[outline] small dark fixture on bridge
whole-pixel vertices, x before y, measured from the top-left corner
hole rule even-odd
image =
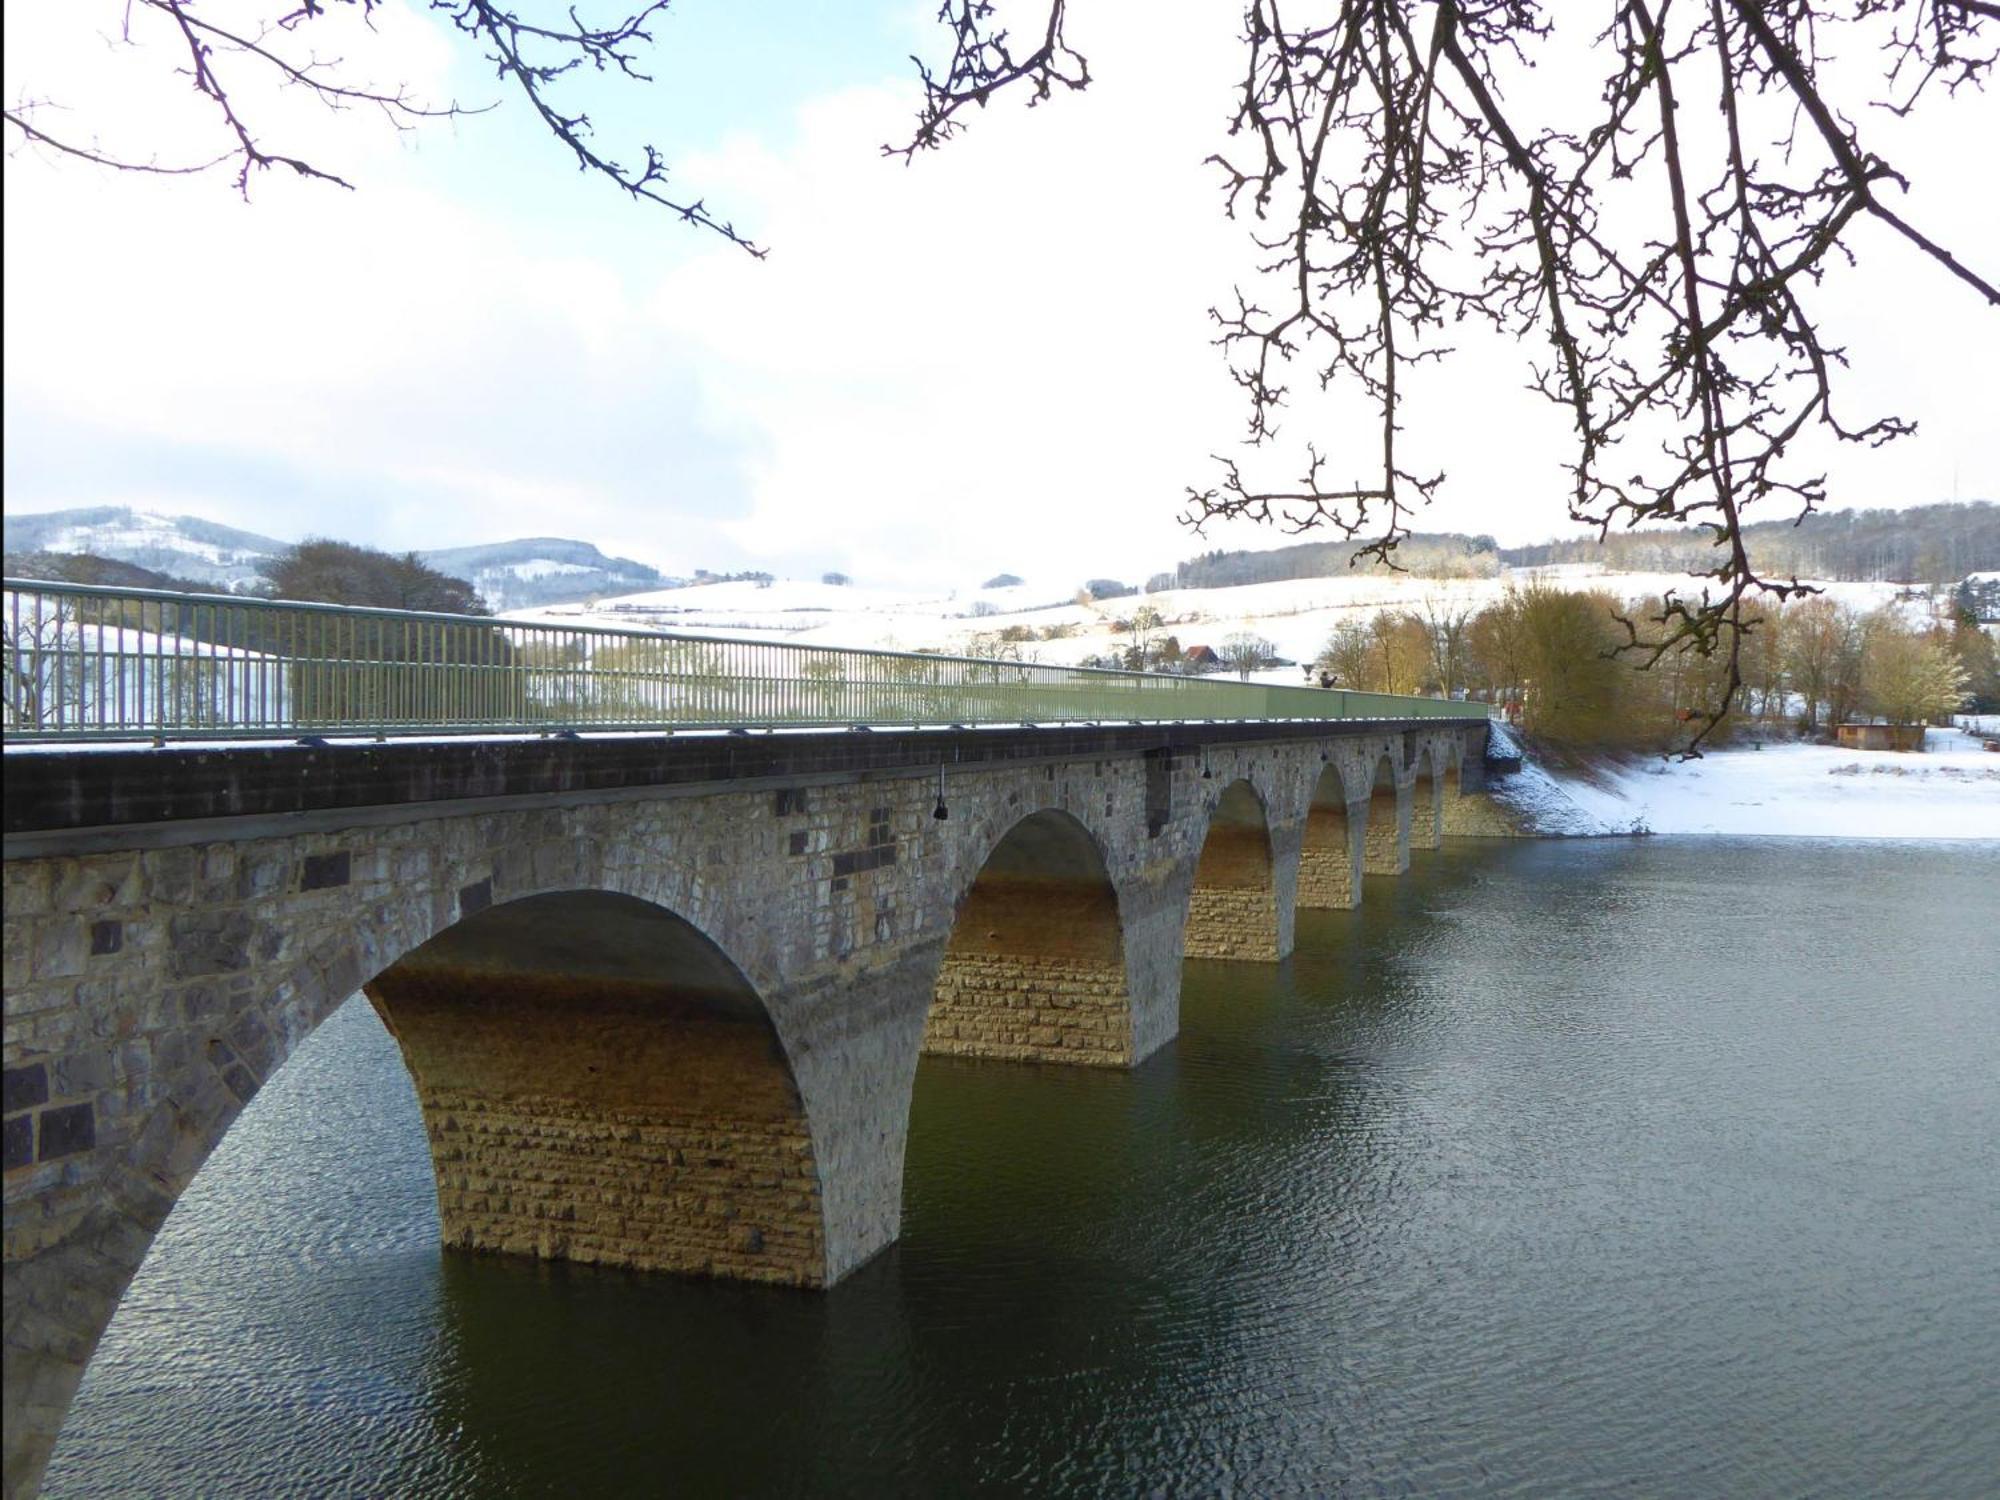
[[[561,740],[576,741],[581,739],[580,733],[572,729],[565,728],[555,731],[552,737]]]
[[[949,815],[944,796],[944,781],[945,777],[944,766],[940,763],[938,774],[938,787],[937,800],[932,813],[934,820],[941,821],[947,820]]]
[[[295,743],[300,746],[311,748],[329,748],[329,743],[324,737],[316,735],[306,735],[298,738]]]
[[[739,726],[730,728],[729,732],[731,735],[748,737],[751,731],[746,727]]]
[[[851,732],[872,732],[869,726],[861,724],[850,725]]]

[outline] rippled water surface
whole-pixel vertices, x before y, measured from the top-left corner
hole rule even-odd
[[[671,1494],[1358,1494],[1993,1495],[2000,1454],[2000,846],[1654,841],[1464,846],[1425,856],[1402,882],[1370,880],[1361,914],[1301,914],[1297,956],[1284,966],[1189,965],[1179,1041],[1133,1074],[926,1060],[914,1104],[902,1243],[825,1296],[441,1254],[421,1123],[396,1051],[363,1001],[338,1011],[257,1099],[173,1215],[94,1360],[47,1480],[49,1496],[535,1496]]]

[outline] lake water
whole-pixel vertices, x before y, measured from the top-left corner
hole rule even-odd
[[[1134,1073],[926,1060],[915,1099],[901,1244],[825,1295],[439,1253],[431,1174],[415,1101],[394,1047],[364,1002],[345,1005],[256,1099],[172,1216],[93,1362],[46,1481],[48,1496],[361,1496],[1395,1494],[1994,1495],[2000,1477],[2000,845],[1660,840],[1458,845],[1368,887],[1362,913],[1301,913],[1297,956],[1283,966],[1189,965],[1179,1040]]]

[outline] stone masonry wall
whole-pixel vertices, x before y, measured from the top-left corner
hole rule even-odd
[[[1280,958],[1278,918],[1268,831],[1262,827],[1218,823],[1211,828],[1197,866],[1188,909],[1185,952],[1190,957],[1275,961]]]
[[[1105,880],[1011,877],[984,872],[975,883],[958,913],[927,1019],[923,1050],[946,1055],[1126,1066],[1132,1060],[1132,1022],[1116,893]]]
[[[1273,962],[1279,958],[1276,916],[1271,891],[1245,887],[1195,887],[1189,907],[1186,953],[1190,958],[1231,959]]]
[[[436,1171],[443,1241],[449,1247],[809,1286],[824,1284],[826,1264],[818,1180],[801,1101],[767,1022],[711,1012],[660,986],[550,975],[498,974],[397,966],[369,985],[368,994],[399,1043],[414,1076]]]
[[[1441,784],[1429,774],[1422,774],[1415,780],[1410,790],[1411,821],[1409,843],[1412,850],[1435,850],[1441,846]]]
[[[1454,778],[1447,778],[1442,824],[1444,836],[1455,838],[1506,838],[1528,836],[1529,832],[1520,819],[1501,803],[1488,795],[1460,794]]]
[[[1315,804],[1310,810],[1305,827],[1298,879],[1298,905],[1310,909],[1351,909],[1360,905],[1360,883],[1355,877],[1354,849],[1346,806]]]
[[[1377,788],[1370,796],[1367,815],[1364,866],[1365,872],[1372,875],[1399,875],[1409,868],[1409,842],[1407,829],[1402,823],[1402,813],[1408,806],[1408,794],[1392,788]]]
[[[798,1275],[817,1232],[823,1283],[837,1281],[896,1238],[911,1083],[959,906],[995,845],[1020,819],[1045,808],[1074,816],[1098,848],[1116,896],[1121,950],[1101,963],[1122,974],[1133,1063],[1176,1034],[1182,949],[1274,958],[1289,936],[1300,840],[1313,786],[1331,758],[1348,785],[1401,740],[1401,732],[1000,766],[947,774],[948,821],[935,821],[936,767],[781,790],[727,787],[490,810],[477,803],[311,832],[248,831],[197,844],[14,858],[5,861],[5,1493],[31,1495],[83,1366],[162,1220],[245,1103],[330,1010],[464,915],[544,892],[609,892],[651,903],[682,918],[724,951],[763,1007],[797,1092],[797,1117],[694,1116],[650,1095],[605,1108],[603,1123],[683,1172],[672,1216],[698,1226],[675,1254],[731,1275]],[[654,1231],[633,1235],[633,1219],[666,1212],[654,1188],[596,1178],[601,1221],[552,1219],[488,1168],[511,1158],[580,1181],[617,1155],[562,1103],[579,1095],[522,1088],[471,1125],[473,1080],[455,1084],[433,1062],[427,1087],[444,1150],[440,1165],[458,1222],[492,1216],[482,1234],[541,1253],[657,1253]],[[1257,881],[1190,894],[1220,787],[1250,780],[1268,815],[1273,866]],[[724,1165],[734,1217],[688,1171],[699,1130]],[[784,1166],[804,1148],[818,1199],[817,1230],[799,1228],[804,1177]],[[419,1012],[399,1003],[379,990],[408,1047],[421,1050]],[[716,1038],[705,1066],[741,1082],[723,1055],[749,1061]],[[489,1066],[529,1049],[493,1042]],[[561,1135],[532,1134],[560,1117]]]
[[[924,1035],[924,1052],[945,1055],[1113,1066],[1127,1066],[1132,1051],[1131,1019],[1122,964],[1092,963],[1058,956],[947,952]]]

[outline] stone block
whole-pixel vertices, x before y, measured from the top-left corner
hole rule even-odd
[[[310,891],[343,887],[350,883],[352,876],[352,859],[350,851],[344,850],[306,856],[300,861],[300,891]]]
[[[32,975],[37,980],[61,979],[79,975],[84,971],[89,945],[89,938],[85,923],[79,918],[56,916],[36,923],[33,938]]]
[[[168,922],[169,972],[177,980],[239,971],[249,963],[253,929],[250,917],[239,909],[194,911],[173,916]]]
[[[44,1162],[89,1151],[94,1147],[96,1136],[93,1104],[85,1103],[45,1109],[36,1117],[39,1137],[38,1159]]]
[[[11,1172],[29,1166],[34,1160],[34,1116],[26,1114],[5,1118],[4,1127],[4,1171]]]
[[[0,1100],[4,1100],[4,1112],[8,1115],[46,1103],[50,1096],[46,1066],[42,1061],[4,1069],[4,1082],[0,1084]]]

